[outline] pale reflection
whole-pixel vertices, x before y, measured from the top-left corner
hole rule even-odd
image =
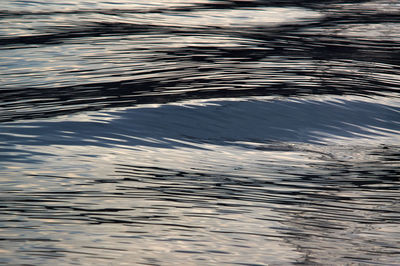
[[[159,0],[152,2],[144,0],[135,0],[134,2],[125,0],[109,0],[105,1],[85,0],[75,0],[70,2],[46,1],[42,0],[34,1],[10,1],[6,0],[3,7],[10,11],[21,11],[28,10],[32,12],[42,12],[51,11],[55,9],[60,9],[65,12],[73,10],[81,10],[103,9],[117,8],[126,9],[141,9],[143,10],[157,8],[162,8],[190,6],[196,4],[209,3],[209,0]]]
[[[189,14],[182,15],[173,13],[167,14],[158,14],[132,15],[128,16],[130,22],[134,22],[146,20],[151,24],[159,24],[172,26],[201,27],[200,25],[204,25],[207,27],[225,27],[232,26],[236,27],[265,26],[275,26],[281,24],[299,22],[320,18],[323,16],[321,13],[301,8],[283,8],[272,7],[268,8],[240,9],[193,11]]]
[[[364,23],[362,24],[352,24],[351,26],[341,27],[326,27],[318,29],[310,29],[303,31],[306,33],[317,33],[317,32],[325,34],[329,36],[346,37],[352,39],[360,40],[391,41],[399,41],[400,37],[399,32],[400,28],[399,24],[395,23]]]

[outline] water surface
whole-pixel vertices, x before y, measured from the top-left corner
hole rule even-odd
[[[330,265],[334,264],[395,265],[400,261],[400,189],[400,103],[399,4],[394,1],[174,1],[71,1],[67,4],[55,1],[7,1],[0,6],[0,213],[0,263],[6,265],[91,264],[134,265],[282,265]]]

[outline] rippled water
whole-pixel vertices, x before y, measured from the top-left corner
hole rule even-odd
[[[187,1],[183,0],[131,1],[30,1],[4,0],[0,6],[0,264],[19,265],[182,265],[354,265],[397,265],[400,260],[400,52],[400,4],[396,1],[272,1]]]

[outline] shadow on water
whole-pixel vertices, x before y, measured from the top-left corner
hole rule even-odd
[[[234,100],[194,101],[178,104],[140,106],[142,107],[116,110],[108,112],[95,112],[48,121],[42,121],[11,123],[3,123],[0,134],[3,148],[3,161],[24,161],[41,154],[46,154],[47,147],[58,145],[116,148],[129,150],[143,147],[166,148],[176,148],[185,147],[204,150],[204,144],[231,145],[262,149],[287,149],[287,145],[278,146],[273,143],[305,143],[326,145],[342,139],[352,144],[363,143],[370,145],[377,143],[398,144],[398,135],[400,131],[399,116],[400,111],[396,100],[377,101],[359,97],[335,98],[328,99],[290,99],[259,99],[261,98]],[[17,152],[21,144],[41,149],[23,148]],[[14,157],[9,151],[15,148]]]

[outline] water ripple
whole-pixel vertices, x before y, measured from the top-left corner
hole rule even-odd
[[[295,1],[291,0],[255,1],[170,0],[142,1],[109,0],[105,1],[75,0],[66,3],[38,0],[4,0],[0,8],[0,264],[21,265],[115,264],[120,265],[206,265],[328,265],[366,264],[397,265],[400,260],[399,241],[400,112],[399,91],[399,3],[390,0],[368,1]]]
[[[396,36],[395,30],[399,17],[389,15],[379,10],[351,13],[354,6],[333,6],[327,10],[309,9],[297,7],[266,7],[258,2],[239,2],[232,3],[206,3],[197,3],[190,7],[162,12],[155,5],[154,10],[101,8],[92,10],[68,9],[60,13],[47,11],[22,13],[18,17],[4,15],[0,27],[3,37],[0,37],[2,61],[0,66],[2,83],[0,104],[3,108],[1,121],[52,116],[85,110],[97,110],[105,107],[130,106],[139,103],[167,102],[196,98],[237,97],[252,95],[354,94],[363,95],[397,92],[399,75]],[[274,21],[274,16],[264,14],[278,14],[284,11],[290,15],[283,23],[272,24],[263,20],[248,24],[249,12]],[[292,16],[310,16],[304,21],[289,21]],[[183,20],[178,17],[189,15],[191,19]],[[211,18],[220,17],[221,25]],[[349,21],[360,22],[349,27]],[[159,2],[165,8],[168,3]],[[108,10],[113,14],[103,14]]]

